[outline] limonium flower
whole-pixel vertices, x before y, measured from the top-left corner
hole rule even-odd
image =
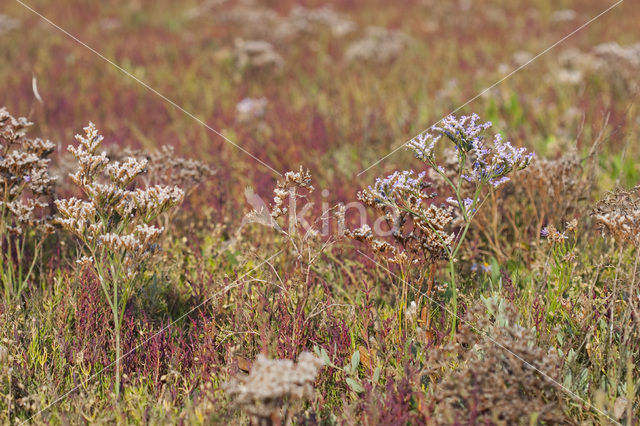
[[[484,184],[488,183],[497,188],[509,180],[508,174],[513,171],[522,170],[528,166],[534,157],[534,153],[528,153],[526,148],[514,148],[509,141],[504,141],[499,133],[494,136],[491,143],[487,144],[483,133],[493,126],[491,122],[478,123],[479,117],[476,113],[470,116],[463,116],[458,119],[452,115],[446,118],[438,125],[433,126],[430,130],[415,137],[408,143],[408,147],[414,151],[416,157],[431,166],[443,175],[444,169],[436,163],[435,146],[445,137],[454,143],[458,162],[462,172],[461,177],[471,183]]]
[[[383,203],[387,203],[394,200],[399,195],[407,193],[407,192],[412,193],[419,191],[424,178],[426,176],[426,172],[422,172],[415,176],[415,173],[412,169],[411,171],[395,172],[385,178],[377,178],[373,187],[369,186],[369,191],[379,197],[379,201]]]
[[[146,159],[127,158],[122,161],[111,161],[104,152],[98,152],[103,139],[94,124],[90,123],[85,129],[85,135],[75,135],[79,145],[67,147],[78,161],[78,170],[68,176],[82,189],[86,199],[71,198],[55,200],[59,215],[56,222],[77,237],[82,244],[77,264],[84,268],[91,268],[95,274],[113,314],[113,332],[115,339],[116,378],[114,387],[117,398],[120,390],[120,360],[121,356],[120,333],[122,325],[124,310],[137,282],[142,278],[149,260],[159,249],[158,242],[165,228],[151,224],[163,213],[178,205],[184,199],[184,192],[178,186],[157,185],[142,187],[134,187],[135,182],[145,171],[148,163]]]
[[[560,232],[554,225],[550,225],[545,227],[541,230],[541,236],[548,239],[549,243],[551,244],[563,242],[564,240],[569,239],[565,232]]]
[[[463,207],[468,210],[473,204],[474,200],[470,198],[465,198],[462,200],[462,204],[456,199],[452,197],[448,197],[446,201],[450,204],[456,207]]]
[[[517,148],[497,134],[488,140],[484,133],[493,126],[491,122],[481,122],[477,114],[459,117],[451,115],[409,141],[407,145],[422,162],[429,167],[429,181],[425,181],[426,171],[417,174],[412,170],[395,172],[385,178],[378,178],[373,186],[359,194],[360,200],[384,212],[386,219],[395,227],[392,235],[400,247],[406,247],[407,241],[418,241],[427,261],[448,260],[450,279],[448,286],[451,290],[451,302],[453,306],[452,333],[456,330],[457,299],[455,262],[472,220],[478,209],[485,188],[498,188],[509,180],[509,174],[527,167],[535,156],[524,148]],[[446,200],[452,208],[438,207],[427,200],[435,198],[437,194],[428,194],[423,191],[433,182],[440,182],[445,191],[451,191]],[[366,229],[357,234],[353,232],[353,237],[373,245],[376,241]],[[416,229],[424,232],[420,236],[411,231],[405,236],[400,230],[408,222],[412,223]],[[377,244],[387,252],[391,252],[396,259],[400,258],[397,248],[389,249],[389,245]],[[454,147],[441,149],[437,146],[448,139]]]

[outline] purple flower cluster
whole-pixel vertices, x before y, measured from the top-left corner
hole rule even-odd
[[[544,227],[541,231],[541,237],[559,240],[564,240],[568,239],[568,237],[565,232],[559,232],[556,228],[552,226],[547,226],[549,227]]]
[[[410,171],[397,171],[385,178],[377,178],[373,187],[369,186],[369,191],[379,197],[380,201],[384,203],[394,202],[399,197],[404,197],[405,194],[420,191],[426,172],[423,171],[414,177],[415,172],[412,170]]]
[[[417,136],[410,141],[409,140],[408,147],[414,151],[417,158],[424,162],[432,162],[434,159],[434,152],[435,144],[440,140],[442,136],[440,135],[434,137],[431,133],[425,132]]]
[[[451,141],[455,143],[457,148],[466,152],[471,150],[476,142],[481,141],[483,132],[492,126],[491,122],[482,123],[478,124],[480,117],[475,113],[470,116],[463,116],[458,119],[455,116],[451,115],[441,121],[440,126],[435,126],[431,129],[440,134],[448,137]]]
[[[504,142],[500,134],[496,134],[491,144],[486,144],[483,133],[492,126],[491,122],[480,123],[478,114],[457,118],[452,115],[444,119],[439,125],[433,126],[429,132],[422,133],[408,143],[409,148],[413,150],[417,158],[429,164],[443,174],[443,169],[435,164],[435,144],[444,136],[450,139],[456,146],[455,154],[463,168],[462,178],[470,182],[481,184],[488,183],[496,187],[510,180],[506,175],[512,171],[523,169],[529,165],[534,156],[533,152],[528,154],[526,148],[514,148],[509,141]]]
[[[470,198],[464,198],[462,201],[462,207],[460,204],[457,199],[456,199],[452,197],[448,197],[446,201],[450,204],[457,207],[461,208],[464,207],[464,211],[468,211],[469,209],[473,204],[474,200]],[[480,202],[479,198],[477,201]]]
[[[467,173],[463,174],[463,178],[470,182],[485,183],[489,183],[496,188],[510,179],[506,175],[512,171],[517,170],[521,170],[527,167],[534,157],[534,153],[527,153],[526,148],[514,148],[509,141],[504,142],[500,134],[496,134],[493,140],[493,146],[489,148],[485,145],[483,139],[478,139],[474,140],[470,153],[473,158],[471,168]]]
[[[486,273],[490,273],[491,271],[491,267],[492,266],[485,262],[480,264],[474,263],[471,267],[471,271],[475,272],[480,271]]]
[[[476,113],[470,116],[463,116],[459,119],[452,115],[444,119],[437,125],[432,126],[430,130],[419,135],[409,141],[408,146],[413,149],[418,159],[426,162],[430,162],[434,160],[434,152],[435,144],[444,136],[448,137],[456,146],[459,151],[467,152],[473,148],[474,144],[481,141],[482,133],[492,125],[491,122],[477,124],[480,118]]]

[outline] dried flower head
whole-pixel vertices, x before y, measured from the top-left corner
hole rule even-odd
[[[566,232],[562,232],[558,231],[554,225],[550,225],[542,229],[541,234],[542,237],[547,238],[549,244],[559,244],[565,241],[568,237]]]
[[[201,184],[215,174],[216,170],[204,162],[179,156],[175,153],[175,148],[169,145],[165,145],[160,148],[149,153],[128,148],[122,149],[115,149],[107,153],[107,158],[121,162],[120,167],[128,168],[137,162],[139,171],[136,175],[148,186],[157,185],[171,187],[179,187],[188,196]]]
[[[329,30],[334,37],[341,37],[346,35],[355,30],[355,23],[333,9],[329,4],[316,9],[308,9],[302,6],[296,5],[292,8],[288,16],[283,16],[271,8],[263,7],[257,4],[248,5],[240,3],[229,10],[221,10],[216,16],[218,22],[232,24],[235,31],[240,31],[243,37],[276,41],[281,43],[294,40],[298,37],[308,34],[314,34],[325,29]],[[194,17],[203,11],[195,9],[189,13]]]
[[[19,28],[21,24],[19,20],[9,16],[0,13],[0,37],[6,33],[15,29]]]
[[[540,420],[555,423],[563,420],[558,395],[554,385],[560,379],[562,362],[554,348],[547,350],[537,345],[535,332],[516,324],[514,310],[506,310],[493,322],[483,313],[473,329],[486,331],[486,336],[474,334],[468,324],[461,325],[461,331],[456,342],[434,352],[428,365],[438,368],[433,375],[440,375],[444,366],[444,378],[434,386],[433,393],[437,408],[437,420],[439,424],[461,423],[488,424],[498,423],[519,424],[524,413],[537,413]],[[457,365],[457,369],[451,370],[452,364]],[[457,358],[453,364],[451,355]]]
[[[52,197],[55,179],[50,176],[48,170],[50,161],[49,156],[54,151],[54,144],[47,140],[26,138],[26,134],[32,123],[23,117],[15,118],[4,108],[0,108],[0,220],[9,232],[16,233],[22,233],[26,227],[33,227],[45,225],[51,217],[43,213],[49,207],[48,198]]]
[[[295,203],[295,199],[305,196],[298,191],[306,189],[307,195],[313,192],[315,188],[311,184],[311,175],[309,170],[304,170],[301,166],[298,172],[290,171],[286,172],[283,180],[278,181],[277,186],[274,190],[274,194],[273,205],[271,211],[271,216],[275,219],[282,217],[288,213],[290,208],[285,205],[285,201],[289,200],[289,203]],[[291,206],[293,211],[296,210]]]
[[[401,32],[388,30],[380,27],[367,27],[365,36],[349,45],[345,52],[345,58],[348,62],[363,61],[383,64],[391,62],[398,58],[407,45],[409,40],[407,36]]]
[[[239,102],[236,106],[236,116],[238,121],[242,123],[247,123],[264,117],[266,107],[268,102],[265,97],[258,98],[254,98],[246,97]]]
[[[225,391],[234,398],[234,403],[248,412],[254,419],[263,420],[277,418],[284,420],[295,413],[289,412],[290,405],[298,401],[304,401],[313,397],[314,391],[313,384],[318,373],[323,364],[321,360],[310,352],[304,352],[299,355],[297,363],[284,359],[269,360],[263,354],[258,355],[251,368],[250,374],[245,376],[239,375],[235,377],[224,386]]]
[[[640,247],[640,186],[636,186],[633,190],[627,191],[619,189],[606,195],[604,199],[597,204],[593,212],[596,222],[602,230],[608,232],[616,241],[630,243],[636,247]]]
[[[449,228],[453,218],[452,213],[453,208],[446,206],[438,206],[429,201],[436,195],[426,192],[430,185],[424,181],[425,171],[417,175],[412,171],[396,172],[385,178],[378,178],[373,186],[358,193],[358,199],[382,214],[390,230],[391,236],[395,242],[395,246],[376,238],[368,225],[354,231],[347,231],[346,234],[352,238],[367,243],[377,252],[396,262],[425,260],[430,261],[448,258],[455,237]]]
[[[144,173],[149,160],[128,157],[123,161],[110,161],[105,152],[98,152],[103,138],[93,124],[89,123],[85,129],[85,135],[77,135],[78,146],[69,146],[69,150],[78,161],[78,170],[69,175],[86,197],[86,201],[75,198],[55,200],[61,217],[56,221],[64,228],[75,235],[81,242],[81,258],[76,262],[83,268],[91,267],[97,277],[106,299],[113,313],[113,323],[116,345],[116,370],[115,391],[118,396],[120,389],[120,333],[125,307],[140,277],[144,274],[147,261],[159,248],[158,242],[164,228],[151,225],[159,215],[180,203],[184,197],[184,192],[176,186],[155,185],[144,188],[133,188],[138,177]]]
[[[296,5],[292,9],[288,18],[288,22],[299,32],[313,32],[316,27],[325,27],[329,28],[332,34],[337,37],[341,37],[347,35],[355,30],[355,26],[354,22],[335,11],[329,4],[316,9],[308,9],[302,6]]]
[[[263,40],[248,40],[236,39],[234,49],[234,56],[238,69],[242,71],[247,70],[268,70],[277,71],[281,70],[284,64],[284,59],[276,51],[272,44]]]
[[[154,185],[143,189],[128,189],[133,181],[145,171],[148,163],[146,159],[127,158],[122,162],[115,161],[110,162],[105,152],[97,153],[103,138],[91,122],[85,129],[85,136],[77,135],[78,147],[68,146],[78,163],[78,170],[69,176],[84,192],[88,200],[74,198],[55,200],[61,217],[56,221],[87,245],[102,244],[112,252],[123,252],[127,271],[136,272],[136,266],[143,262],[152,251],[162,229],[147,225],[159,215],[182,201],[185,192],[175,186]],[[90,257],[99,260],[90,249]]]

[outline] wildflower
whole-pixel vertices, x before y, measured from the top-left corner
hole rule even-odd
[[[618,190],[609,194],[597,204],[593,212],[596,222],[602,230],[607,232],[617,241],[630,243],[636,247],[640,247],[640,184],[630,191]]]
[[[60,216],[56,222],[77,237],[82,244],[81,257],[77,262],[82,267],[92,266],[112,311],[116,346],[116,395],[119,395],[120,379],[120,334],[125,306],[139,277],[143,274],[147,261],[156,250],[156,244],[164,229],[150,224],[161,214],[181,202],[185,193],[176,186],[153,185],[142,188],[129,189],[130,185],[145,172],[148,163],[146,159],[127,158],[121,162],[108,160],[105,152],[97,153],[103,139],[92,122],[85,129],[85,135],[75,135],[79,146],[70,146],[69,150],[78,161],[78,169],[69,176],[85,194],[86,200],[75,198],[55,200]]]
[[[414,321],[417,315],[417,305],[415,301],[411,301],[410,305],[406,308],[405,313],[405,315],[410,322]]]
[[[554,225],[550,225],[542,229],[541,234],[542,237],[547,238],[550,244],[558,244],[569,238],[568,237],[565,232],[559,232]]]
[[[82,267],[88,267],[92,265],[94,261],[93,257],[82,256],[80,259],[76,260],[76,263]]]
[[[570,263],[574,262],[576,258],[576,254],[574,250],[570,250],[563,256],[562,260],[565,262]]]
[[[407,145],[409,149],[413,150],[417,158],[430,165],[444,175],[443,168],[435,163],[435,146],[444,136],[455,144],[455,160],[451,162],[463,168],[462,178],[471,183],[483,184],[488,183],[497,188],[509,180],[506,175],[512,172],[526,168],[532,161],[534,153],[527,153],[526,148],[514,148],[510,142],[503,141],[500,134],[495,135],[491,145],[485,143],[483,133],[492,126],[492,122],[479,123],[479,117],[476,113],[469,116],[463,116],[459,118],[452,116],[447,117],[428,131],[421,134],[411,140]]]
[[[552,14],[550,19],[552,23],[565,22],[576,20],[577,12],[571,9],[564,9],[556,11]]]
[[[479,205],[483,189],[487,186],[497,188],[509,180],[508,174],[527,168],[535,155],[524,148],[515,148],[499,134],[495,135],[489,144],[483,134],[492,126],[491,122],[482,123],[477,113],[459,118],[451,115],[409,141],[407,145],[417,158],[429,166],[430,178],[455,195],[447,198],[447,203],[458,208],[455,219],[451,210],[431,204],[425,208],[425,200],[436,197],[436,193],[428,194],[423,190],[430,185],[423,181],[427,172],[421,172],[416,177],[414,171],[395,172],[386,178],[378,178],[373,186],[358,196],[362,201],[383,211],[393,229],[393,236],[399,244],[405,248],[416,244],[426,253],[429,260],[448,259],[451,281],[453,312],[451,330],[455,332],[457,301],[455,281],[455,260]],[[437,145],[447,139],[454,144],[454,149],[444,149],[446,168],[437,162]],[[404,234],[399,230],[409,222],[414,225],[412,230]],[[458,235],[446,231],[444,227],[460,228]],[[368,237],[367,242],[375,241]],[[399,254],[393,253],[396,260]]]
[[[252,98],[246,97],[239,102],[236,106],[236,115],[239,122],[248,122],[255,119],[261,118],[264,116],[267,103],[267,99],[263,97],[259,98]]]
[[[486,262],[484,262],[479,264],[475,263],[471,265],[471,271],[475,271],[473,272],[480,271],[486,273],[490,273],[492,269],[490,264]]]
[[[278,71],[284,66],[284,60],[276,51],[272,44],[263,40],[244,40],[238,39],[235,43],[234,54],[237,66],[241,70],[265,70],[265,69]]]
[[[259,419],[288,418],[288,412],[280,412],[287,409],[290,404],[310,399],[314,392],[313,384],[323,362],[310,352],[304,352],[299,355],[297,364],[290,360],[282,359],[270,360],[260,353],[253,363],[249,376],[237,376],[223,386],[225,390],[233,398],[236,405],[244,409],[253,417]]]
[[[0,108],[0,237],[0,275],[4,289],[5,298],[18,297],[31,275],[41,247],[47,234],[51,231],[49,208],[49,200],[52,196],[55,179],[49,174],[50,156],[54,149],[54,144],[47,140],[31,139],[26,136],[29,128],[33,124],[23,117],[15,118],[4,108]],[[15,259],[25,259],[25,250],[31,251],[31,264],[23,265],[14,264]],[[37,233],[25,232],[31,229]]]
[[[311,184],[311,175],[309,170],[304,170],[301,166],[298,172],[290,171],[286,172],[283,180],[278,182],[277,188],[274,189],[274,202],[271,211],[271,218],[276,219],[285,215],[286,215],[289,210],[284,204],[287,197],[294,196],[296,188],[306,190],[310,193],[314,191],[314,187]]]
[[[20,22],[19,20],[3,14],[0,14],[0,36],[10,31],[20,27]]]
[[[380,203],[386,203],[393,202],[398,196],[402,196],[411,193],[418,194],[421,190],[421,184],[426,174],[425,172],[422,172],[415,177],[413,177],[415,171],[409,171],[397,172],[397,171],[385,178],[377,178],[374,187],[369,186],[369,191],[377,198]]]
[[[138,176],[149,186],[160,185],[166,187],[178,187],[185,192],[185,196],[193,192],[196,187],[215,174],[217,171],[205,163],[197,160],[184,158],[177,155],[174,148],[168,145],[164,145],[159,149],[148,154],[144,152],[130,149],[118,150],[109,154],[109,157],[120,161],[132,158],[144,163],[143,169]]]
[[[374,238],[368,225],[356,230],[345,232],[349,236],[357,240],[368,243],[375,251],[391,255],[392,260],[401,261],[403,252],[415,257],[432,260],[446,258],[455,236],[446,230],[452,220],[451,208],[426,203],[435,195],[424,192],[429,186],[424,180],[427,172],[422,172],[417,175],[413,171],[395,172],[386,178],[378,178],[373,186],[364,191],[358,192],[358,199],[383,214],[392,230],[392,236],[402,250],[394,247],[388,243]]]
[[[365,37],[354,42],[348,46],[345,52],[345,57],[348,62],[356,62],[363,61],[381,64],[389,63],[398,58],[408,43],[408,37],[403,33],[396,31],[391,31],[384,28],[376,27],[367,27]]]
[[[296,5],[291,11],[288,21],[298,32],[310,31],[312,25],[320,25],[328,27],[333,35],[337,37],[342,37],[354,31],[355,25],[352,21],[344,17],[340,14],[336,12],[329,6],[325,6],[315,9],[307,9],[301,6]]]
[[[462,204],[457,200],[452,197],[448,197],[446,201],[451,205],[456,207],[463,208],[467,211],[473,205],[474,201],[473,199],[467,197],[462,200]],[[479,198],[476,202],[480,201]]]

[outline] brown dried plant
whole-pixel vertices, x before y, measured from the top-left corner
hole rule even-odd
[[[133,157],[139,160],[146,160],[146,164],[145,173],[140,176],[141,180],[148,186],[153,185],[179,186],[185,193],[186,198],[202,183],[216,173],[216,170],[209,165],[201,161],[181,157],[176,155],[174,146],[164,145],[160,149],[147,153],[140,150],[124,149],[119,156],[116,152],[110,153],[109,157],[121,161],[129,157]]]
[[[96,275],[113,314],[113,329],[115,341],[116,363],[115,394],[119,397],[120,379],[120,331],[126,306],[150,259],[159,249],[158,243],[164,229],[153,224],[158,216],[181,202],[185,193],[176,186],[153,185],[143,189],[134,187],[136,179],[144,172],[147,162],[130,157],[121,162],[109,161],[105,152],[97,153],[103,139],[91,122],[85,129],[85,136],[77,135],[79,146],[68,146],[78,163],[78,170],[69,176],[86,196],[86,201],[74,198],[55,200],[60,216],[56,222],[76,236],[81,244],[80,250],[82,257],[77,261],[82,267],[91,268]]]
[[[640,290],[637,285],[638,267],[640,263],[640,184],[631,190],[618,189],[605,195],[603,199],[597,203],[593,211],[596,223],[604,233],[608,234],[618,244],[617,261],[613,285],[613,292],[611,296],[611,325],[609,329],[608,343],[611,345],[614,333],[613,326],[615,317],[621,315],[625,333],[629,327],[633,328],[634,324],[630,322],[633,316],[637,323],[640,316]],[[623,265],[625,261],[624,250],[629,244],[635,251],[635,259],[630,277],[622,290],[626,295],[622,297],[623,301],[618,302],[619,283],[624,269]]]
[[[54,151],[54,144],[47,140],[26,138],[26,134],[32,123],[23,117],[15,118],[4,108],[0,108],[0,278],[3,284],[5,302],[19,297],[31,279],[46,235],[51,228],[49,224],[50,216],[47,211],[52,196],[55,179],[50,176],[48,171],[50,160],[48,156]]]
[[[314,268],[324,252],[334,241],[332,237],[324,238],[317,224],[324,216],[320,218],[313,217],[313,203],[310,199],[315,190],[311,182],[311,174],[301,166],[298,171],[289,171],[284,174],[284,178],[277,182],[272,202],[268,208],[257,195],[248,189],[245,194],[250,201],[254,208],[244,219],[248,222],[259,223],[274,229],[284,238],[291,251],[293,263],[292,279],[281,285],[281,289],[287,293],[288,300],[302,310],[309,299],[309,293],[312,288],[311,284]]]
[[[602,231],[607,233],[618,242],[631,244],[636,248],[640,246],[640,184],[629,191],[619,189],[606,195],[595,207],[593,212],[596,222]]]
[[[475,226],[471,230],[470,239],[475,241],[474,247],[495,256],[500,263],[512,257],[515,251],[526,247],[532,242],[539,242],[543,228],[549,223],[564,223],[581,216],[586,212],[594,183],[591,173],[583,165],[585,160],[573,151],[557,159],[543,159],[533,162],[530,167],[522,172],[504,186],[503,191],[490,194],[486,201],[484,209],[477,213]]]
[[[292,423],[292,419],[300,407],[300,403],[311,399],[314,394],[314,381],[323,363],[319,358],[309,352],[304,352],[299,355],[297,363],[286,359],[270,360],[260,353],[254,362],[249,375],[238,375],[224,385],[225,392],[234,398],[234,404],[243,409],[250,415],[252,424],[261,425],[288,425]]]
[[[149,153],[143,151],[126,148],[122,150],[113,150],[107,154],[109,158],[122,161],[132,157],[140,161],[146,161],[145,172],[139,178],[147,187],[157,185],[179,187],[185,194],[184,198],[188,199],[199,187],[216,174],[217,170],[206,163],[198,160],[181,157],[176,154],[175,148],[169,145],[163,145],[162,147]],[[180,209],[169,209],[163,213],[159,219],[165,229],[170,231]]]
[[[246,195],[255,208],[246,216],[245,221],[259,223],[273,228],[286,237],[293,250],[294,255],[301,265],[306,264],[309,268],[314,259],[313,247],[320,236],[315,222],[309,223],[307,214],[314,204],[308,200],[315,190],[311,182],[311,173],[301,167],[298,172],[291,171],[285,172],[284,179],[278,180],[274,193],[273,200],[269,209],[250,189],[246,190]],[[299,203],[308,202],[299,211]]]
[[[475,314],[468,312],[467,319],[473,318],[475,324],[472,328],[469,321],[462,324],[457,340],[433,352],[429,362],[430,378],[442,377],[433,388],[436,407],[436,419],[439,424],[529,424],[537,421],[549,422],[557,424],[565,421],[560,408],[560,401],[555,385],[561,378],[561,359],[554,348],[547,350],[537,345],[535,332],[518,325],[514,308],[491,301],[493,318],[476,310]],[[481,330],[481,335],[472,331]],[[522,416],[529,415],[529,419]]]

